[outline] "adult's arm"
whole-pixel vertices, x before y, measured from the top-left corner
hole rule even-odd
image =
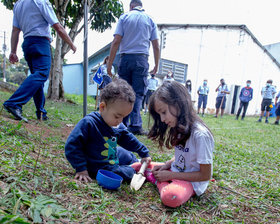
[[[55,23],[52,27],[56,30],[58,34],[70,47],[75,54],[76,51],[76,47],[67,33],[64,28],[60,23]]]
[[[116,55],[118,49],[121,41],[122,40],[122,36],[117,34],[115,34],[113,41],[111,45],[109,59],[107,63],[107,72],[110,77],[112,77],[112,65]]]
[[[159,63],[160,53],[159,43],[158,39],[153,40],[151,41],[152,43],[153,50],[154,56],[154,61],[155,65],[152,71],[149,72],[152,74],[156,74],[158,70]]]
[[[18,62],[18,58],[16,52],[17,52],[17,48],[19,37],[19,35],[21,31],[20,29],[14,26],[13,25],[11,40],[11,52],[9,56],[9,60],[12,64],[16,62]]]
[[[221,84],[216,88],[215,92],[217,92],[218,91],[220,86],[221,86]]]

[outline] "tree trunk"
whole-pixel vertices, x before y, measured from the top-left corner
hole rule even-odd
[[[63,40],[58,36],[57,35],[56,42],[56,46],[54,56],[52,56],[52,62],[50,74],[49,79],[49,84],[47,98],[54,100],[59,100],[64,98],[63,78],[63,73],[62,69],[64,58],[63,59],[61,55],[62,48],[62,44]]]

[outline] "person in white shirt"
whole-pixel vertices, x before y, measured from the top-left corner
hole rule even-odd
[[[146,92],[145,103],[145,110],[144,114],[146,114],[148,109],[148,105],[150,96],[155,92],[158,86],[158,81],[159,80],[155,79],[155,75],[153,74],[151,74],[151,78],[149,80],[148,78],[147,94]]]
[[[165,81],[154,93],[150,98],[149,111],[152,116],[154,123],[148,135],[149,138],[159,143],[159,147],[166,146],[168,149],[175,148],[174,157],[170,160],[163,164],[156,164],[153,162],[147,167],[153,171],[149,173],[145,172],[148,181],[156,184],[159,190],[160,197],[164,205],[171,207],[178,207],[187,201],[193,196],[203,194],[207,188],[212,172],[214,141],[213,135],[207,126],[197,115],[193,108],[190,96],[187,92],[187,89],[181,84],[175,81]],[[141,164],[136,165],[132,166],[137,170]]]
[[[204,79],[203,84],[204,85],[199,86],[197,93],[199,95],[198,100],[198,107],[197,114],[201,113],[200,112],[201,105],[202,107],[203,105],[202,110],[202,116],[204,116],[205,109],[207,104],[208,95],[209,91],[209,87],[207,85],[207,79]]]
[[[261,94],[262,94],[263,99],[261,105],[261,114],[259,119],[258,122],[262,122],[262,118],[264,115],[265,110],[266,112],[266,118],[265,123],[269,123],[268,120],[269,115],[272,107],[272,101],[274,97],[277,92],[274,86],[272,86],[273,81],[270,79],[271,80],[267,80],[266,86],[262,88]]]

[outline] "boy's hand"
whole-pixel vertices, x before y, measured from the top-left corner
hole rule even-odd
[[[89,175],[87,170],[83,170],[85,171],[78,172],[76,173],[75,178],[76,179],[80,181],[85,181],[87,183],[92,181],[92,180]]]
[[[141,162],[142,164],[145,160],[148,166],[149,165],[152,159],[150,158],[152,157],[145,157],[141,159]]]

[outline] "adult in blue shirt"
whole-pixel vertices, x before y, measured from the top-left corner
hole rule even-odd
[[[20,0],[15,3],[13,11],[14,15],[13,20],[13,26],[11,40],[11,52],[9,58],[10,62],[13,63],[18,62],[18,58],[16,53],[20,33],[22,30],[24,40],[22,48],[31,73],[11,97],[3,104],[5,109],[14,116],[16,120],[23,120],[28,123],[28,121],[22,114],[22,106],[28,102],[33,97],[36,108],[36,114],[38,119],[48,120],[47,113],[44,107],[45,102],[45,98],[43,90],[44,84],[48,78],[51,66],[51,52],[50,43],[52,39],[51,35],[50,26],[51,26],[56,30],[58,34],[69,46],[75,52],[76,48],[71,39],[68,35],[63,27],[59,22],[49,1],[47,0]]]
[[[263,99],[261,105],[261,114],[259,119],[258,122],[262,122],[262,118],[264,115],[265,110],[266,112],[266,118],[265,123],[269,123],[268,119],[272,106],[272,101],[274,97],[277,92],[274,86],[272,85],[273,81],[270,79],[271,80],[267,80],[266,86],[262,88],[261,92]]]
[[[207,79],[204,79],[203,84],[204,85],[199,86],[197,93],[199,95],[198,100],[198,109],[197,114],[201,113],[200,112],[200,109],[202,105],[202,116],[204,116],[205,110],[207,103],[209,91],[209,87],[207,85]]]
[[[247,80],[246,85],[246,86],[241,89],[239,97],[240,101],[240,105],[236,116],[236,120],[238,120],[240,114],[243,107],[243,111],[242,115],[241,120],[245,120],[244,119],[249,103],[249,101],[251,101],[253,97],[253,90],[250,86],[251,84],[251,80]]]
[[[220,84],[216,89],[215,91],[219,93],[218,94],[216,100],[216,111],[215,118],[217,118],[219,113],[220,108],[221,110],[221,117],[223,117],[224,111],[226,104],[226,94],[230,94],[230,92],[226,84],[224,78],[220,79]]]
[[[146,134],[142,127],[142,121],[140,113],[144,94],[147,84],[147,79],[149,66],[148,61],[150,42],[152,43],[155,65],[153,69],[150,73],[155,74],[157,73],[159,61],[159,46],[157,26],[153,20],[146,14],[142,8],[142,4],[141,0],[131,0],[130,5],[130,11],[122,15],[119,19],[110,51],[109,61],[107,66],[108,74],[111,75],[111,68],[118,49],[121,56],[118,68],[118,73],[119,77],[126,80],[132,87],[136,94],[136,99],[133,110],[123,121],[128,128],[128,130],[134,134],[139,134],[141,135]]]

